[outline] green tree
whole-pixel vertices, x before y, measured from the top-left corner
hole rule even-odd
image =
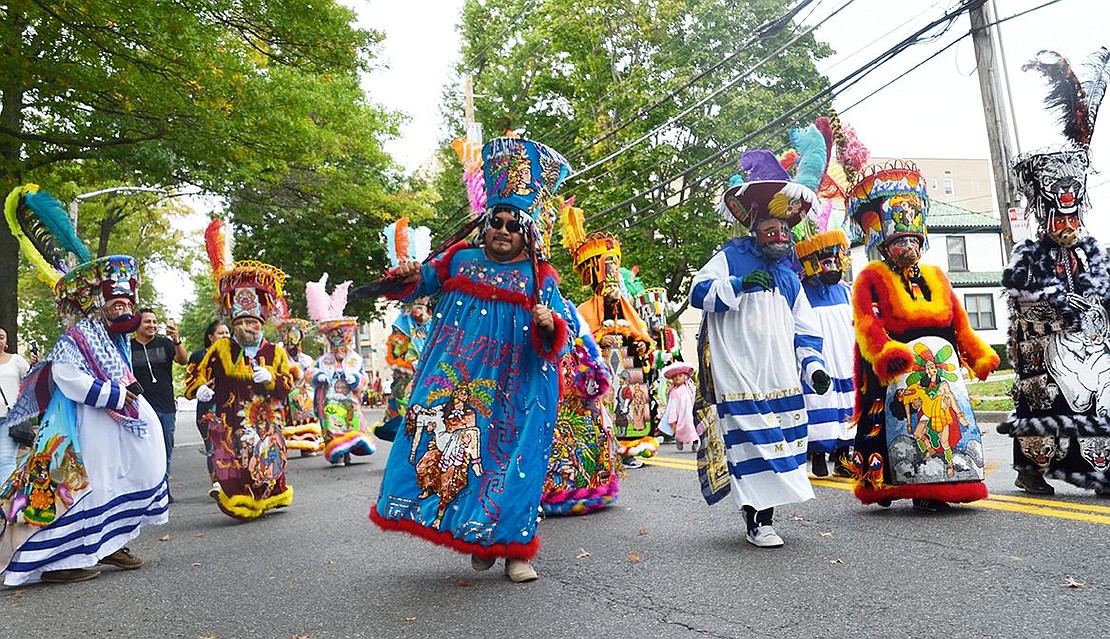
[[[381,139],[395,134],[397,116],[368,103],[359,85],[359,74],[369,69],[379,33],[353,28],[354,12],[333,0],[309,3],[218,0],[166,2],[154,0],[74,0],[61,3],[16,1],[0,6],[0,185],[9,188],[33,180],[55,193],[60,173],[89,161],[118,182],[174,188],[189,184],[204,192],[227,196],[247,185],[278,184],[292,171],[311,172],[340,184],[366,163],[388,172],[391,161],[381,152]],[[0,224],[0,325],[15,325],[18,248],[9,232]],[[67,195],[90,190],[86,181]]]
[[[787,12],[785,0],[576,0],[515,0],[499,3],[467,1],[461,25],[464,63],[459,72],[474,74],[477,118],[489,133],[511,128],[522,135],[548,144],[568,157],[575,169],[598,166],[568,180],[562,191],[585,209],[588,230],[609,230],[621,235],[625,266],[639,265],[646,285],[666,287],[671,300],[685,300],[691,276],[731,234],[714,210],[722,185],[735,169],[739,151],[693,171],[689,169],[829,85],[813,64],[831,51],[806,34],[777,55],[770,55],[801,33],[790,20],[764,38],[741,48],[762,24]],[[586,293],[570,275],[570,260],[565,251],[556,251],[554,263],[570,284],[567,294],[580,300]],[[780,151],[786,144],[784,129],[753,144]],[[764,57],[771,58],[750,76],[740,77]],[[734,88],[711,98],[725,83],[736,81]]]

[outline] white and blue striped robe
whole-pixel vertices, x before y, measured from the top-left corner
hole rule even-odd
[[[817,394],[808,383],[803,383],[805,404],[808,412],[808,449],[810,453],[827,453],[850,446],[855,436],[855,426],[852,419],[854,406],[854,357],[855,335],[853,327],[853,312],[850,300],[850,287],[842,281],[831,286],[820,283],[810,283],[807,279],[802,286],[817,319],[818,329],[823,340],[822,356],[831,381],[831,388],[823,395]]]
[[[144,397],[138,397],[139,418],[144,422],[146,434],[142,437],[121,427],[107,412],[106,408],[122,409],[126,400],[126,391],[119,382],[97,380],[71,364],[54,362],[50,369],[56,392],[75,402],[74,411],[76,435],[89,481],[89,491],[45,528],[35,528],[25,523],[9,524],[0,542],[0,558],[12,555],[4,573],[4,585],[15,586],[38,580],[43,572],[66,569],[90,568],[138,536],[141,526],[168,522],[168,486],[166,478],[166,456],[162,431],[156,413]]]
[[[738,508],[748,505],[760,510],[810,499],[814,496],[806,471],[807,445],[807,418],[801,386],[801,376],[810,381],[814,372],[824,367],[820,353],[822,345],[812,308],[801,290],[800,280],[784,259],[768,265],[750,237],[742,237],[726,243],[694,277],[690,304],[704,311],[708,339],[718,421],[726,449],[730,476],[730,492]],[[775,291],[744,292],[740,279],[758,268],[769,271],[775,280]]]

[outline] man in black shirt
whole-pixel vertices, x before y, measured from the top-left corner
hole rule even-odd
[[[183,365],[188,364],[188,354],[181,342],[175,323],[171,320],[166,321],[166,335],[158,335],[158,318],[151,308],[140,309],[141,322],[138,329],[131,339],[131,360],[134,374],[142,388],[142,393],[154,409],[160,420],[165,442],[167,466],[166,471],[170,475],[170,460],[174,443],[176,408],[173,385],[172,366],[174,362]]]

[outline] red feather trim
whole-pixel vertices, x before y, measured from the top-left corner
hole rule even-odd
[[[462,250],[474,247],[469,241],[460,241],[450,247],[440,256],[432,260],[431,264],[436,270],[441,282],[446,282],[450,277],[450,265],[456,253]]]
[[[553,363],[557,361],[566,344],[569,333],[566,321],[557,316],[553,316],[555,326],[553,334],[549,340],[544,339],[542,331],[533,320],[529,329],[532,346],[543,359]],[[545,342],[549,342],[551,346],[545,346]]]
[[[986,486],[982,481],[976,482],[941,483],[937,484],[907,484],[887,486],[880,488],[865,486],[861,484],[857,484],[854,490],[855,495],[863,504],[871,504],[886,500],[909,499],[932,499],[950,503],[966,503],[988,498],[988,491]]]
[[[536,556],[541,546],[540,539],[537,537],[527,544],[514,543],[508,544],[494,544],[486,546],[464,541],[456,538],[449,531],[435,530],[411,520],[394,520],[383,517],[379,514],[375,505],[371,509],[369,519],[385,531],[403,532],[451,549],[463,554],[476,555],[484,559],[499,558],[531,560]]]
[[[500,301],[515,305],[530,311],[531,307],[530,296],[485,284],[478,283],[461,276],[447,278],[443,283],[442,288],[443,292],[458,291],[477,298],[490,301]]]

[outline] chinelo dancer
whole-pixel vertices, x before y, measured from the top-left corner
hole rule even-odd
[[[489,570],[498,558],[505,558],[505,574],[515,583],[538,578],[529,561],[538,553],[537,519],[551,447],[559,394],[559,359],[567,353],[579,328],[572,309],[559,294],[557,272],[547,263],[552,229],[558,213],[551,198],[568,171],[566,161],[550,148],[529,140],[504,136],[489,141],[481,151],[486,200],[479,217],[465,228],[479,227],[479,243],[458,242],[422,265],[414,260],[399,265],[377,288],[395,299],[411,301],[425,295],[440,294],[405,416],[405,423],[394,442],[371,519],[383,529],[405,532],[469,555],[474,570]]]

